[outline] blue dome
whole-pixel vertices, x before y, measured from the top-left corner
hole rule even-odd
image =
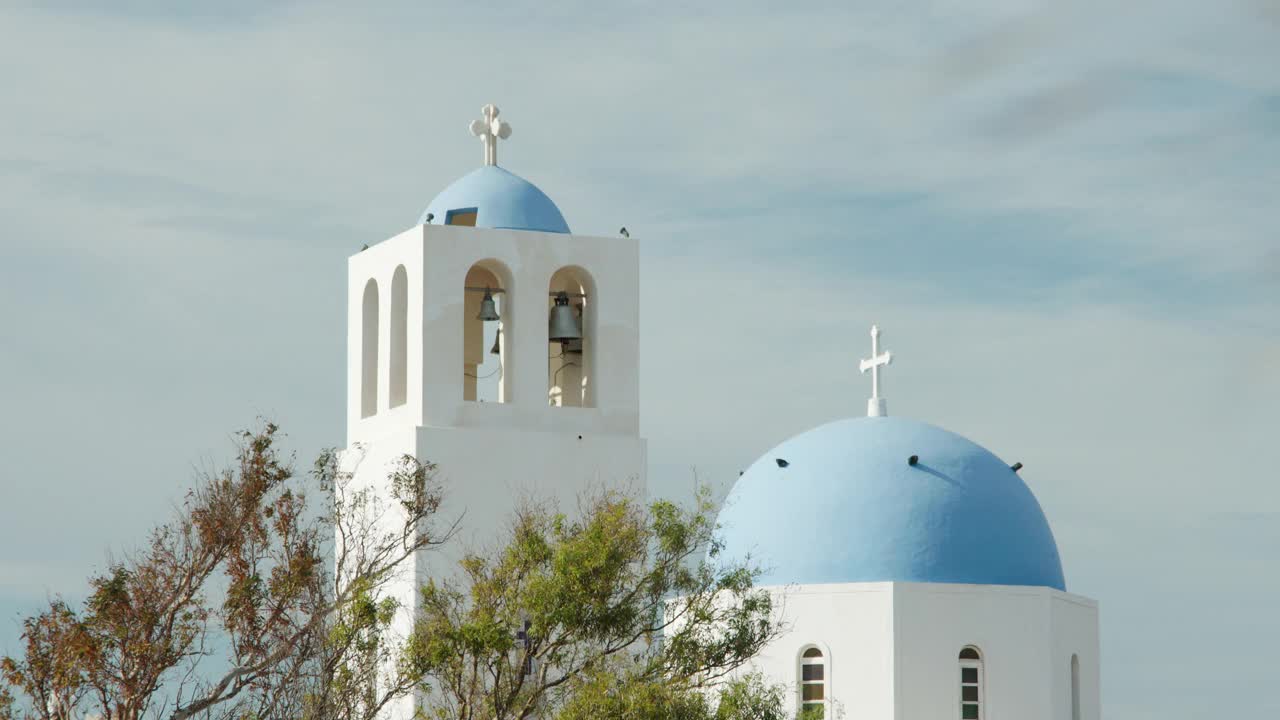
[[[419,224],[425,224],[427,215],[432,213],[434,224],[450,224],[450,213],[475,211],[475,226],[487,228],[529,230],[569,234],[569,228],[558,208],[549,197],[534,185],[514,174],[497,166],[487,165],[479,168],[455,181],[434,198],[420,217]]]
[[[1066,590],[1061,561],[1050,527],[1035,497],[1009,465],[973,442],[937,427],[901,417],[866,417],[835,421],[789,439],[758,459],[738,480],[719,515],[725,558],[741,560],[749,556],[765,570],[760,585],[886,581],[1041,586]],[[914,454],[920,459],[913,467],[907,460]]]

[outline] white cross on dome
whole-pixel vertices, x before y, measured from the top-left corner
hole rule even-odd
[[[470,125],[470,130],[473,135],[479,137],[484,144],[484,165],[496,165],[496,158],[497,140],[509,138],[511,131],[509,124],[498,119],[499,110],[494,104],[487,104],[482,109],[482,119],[474,120]]]
[[[887,401],[880,396],[880,368],[890,364],[892,360],[892,354],[887,351],[880,353],[879,342],[880,331],[877,325],[873,324],[870,331],[872,342],[872,350],[871,357],[860,361],[859,372],[866,373],[869,369],[872,374],[872,396],[868,401],[868,417],[879,417],[887,415]]]

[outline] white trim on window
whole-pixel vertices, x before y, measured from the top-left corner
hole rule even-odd
[[[965,646],[960,652],[958,661],[960,673],[959,696],[960,720],[985,720],[985,678],[981,651],[975,646]]]
[[[820,717],[825,717],[830,700],[830,673],[829,654],[817,645],[810,644],[801,648],[797,660],[797,682],[798,708],[802,712],[816,707]]]

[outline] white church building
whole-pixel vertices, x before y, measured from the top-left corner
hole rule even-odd
[[[719,517],[728,556],[751,559],[767,568],[759,583],[777,594],[788,629],[756,658],[752,666],[791,689],[795,711],[819,707],[825,717],[855,720],[1097,720],[1100,716],[1098,607],[1095,601],[1068,592],[1054,537],[1037,501],[1014,467],[958,434],[918,421],[889,415],[878,377],[890,360],[873,326],[871,358],[862,364],[874,376],[867,416],[831,422],[783,441],[752,464],[729,493]],[[459,546],[479,546],[497,533],[518,501],[529,496],[571,502],[583,491],[602,483],[627,482],[645,489],[647,444],[639,434],[639,256],[633,238],[577,236],[545,192],[497,165],[497,143],[511,132],[491,104],[470,128],[483,142],[485,163],[438,193],[413,228],[351,256],[348,263],[348,441],[357,483],[378,486],[389,464],[405,453],[438,465],[449,480],[448,509],[466,514]],[[448,553],[424,554],[393,592],[411,608],[417,585],[455,559]],[[412,700],[391,713],[392,717],[412,717]]]

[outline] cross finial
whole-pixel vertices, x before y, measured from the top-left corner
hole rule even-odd
[[[496,156],[497,140],[509,138],[512,130],[507,122],[498,120],[499,110],[494,104],[487,104],[482,109],[482,119],[474,120],[470,125],[470,130],[473,135],[479,137],[484,144],[484,165],[496,165]]]
[[[880,396],[879,371],[882,366],[886,366],[892,362],[892,354],[887,351],[880,353],[879,342],[880,331],[877,325],[872,325],[870,333],[872,340],[872,352],[871,357],[860,361],[859,372],[866,373],[869,369],[872,374],[872,396],[868,401],[868,416],[872,417],[887,416],[887,401]]]

